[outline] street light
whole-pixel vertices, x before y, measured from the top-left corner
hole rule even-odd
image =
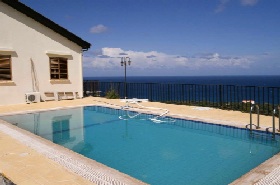
[[[127,95],[126,86],[126,68],[127,64],[130,65],[131,65],[131,61],[129,57],[121,57],[121,66],[124,66],[125,68],[125,77],[124,90],[125,100],[127,98],[126,95]]]

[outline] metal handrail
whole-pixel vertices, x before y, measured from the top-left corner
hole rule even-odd
[[[251,106],[250,113],[250,130],[252,133],[252,124],[253,126],[252,121],[252,113],[255,107],[256,107],[257,111],[257,122],[256,129],[259,129],[260,128],[259,123],[260,122],[259,115],[259,106],[254,104],[254,105]]]
[[[275,133],[275,129],[276,131],[275,127],[275,117],[277,110],[278,112],[278,118],[279,122],[278,129],[277,131],[280,132],[280,105],[278,105],[276,109],[275,107],[272,113],[272,122],[273,134],[274,137]]]

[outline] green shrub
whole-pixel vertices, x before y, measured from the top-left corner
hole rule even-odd
[[[107,90],[105,97],[109,99],[119,99],[120,97],[118,93],[113,89],[112,89],[108,91]]]

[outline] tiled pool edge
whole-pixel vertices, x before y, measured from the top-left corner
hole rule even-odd
[[[271,173],[260,180],[256,185],[266,185],[268,181],[271,184],[279,184],[280,182],[280,173],[279,175],[280,170],[280,166],[278,166],[278,167],[274,169]]]
[[[51,142],[33,134],[12,125],[5,121],[0,120],[0,131],[10,136],[20,142],[26,146],[31,148],[41,154],[54,161],[68,170],[77,174],[91,182],[98,184],[110,185],[109,184],[123,185],[145,184],[139,180],[133,178],[116,170],[106,166],[93,160],[87,158],[81,155],[71,151],[61,146],[54,144]]]
[[[276,185],[280,184],[280,153],[278,153],[271,158],[267,160],[258,166],[242,176],[231,183],[230,185],[245,185],[249,184],[262,185]]]

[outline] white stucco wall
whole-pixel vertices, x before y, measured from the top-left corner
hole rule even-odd
[[[33,91],[31,72],[31,58],[34,62],[39,85],[39,90],[42,96],[46,92],[54,92],[63,91],[78,92],[81,97],[82,95],[82,86],[83,82],[82,73],[82,48],[59,34],[30,18],[5,4],[0,1],[0,55],[7,48],[13,51],[9,53],[12,55],[12,83],[5,83],[0,81],[0,105],[16,104],[25,103],[25,93]],[[55,54],[51,56],[57,55],[54,53],[63,54],[67,54],[68,60],[68,81],[63,82],[59,81],[54,82],[50,80],[49,54],[47,52]]]

